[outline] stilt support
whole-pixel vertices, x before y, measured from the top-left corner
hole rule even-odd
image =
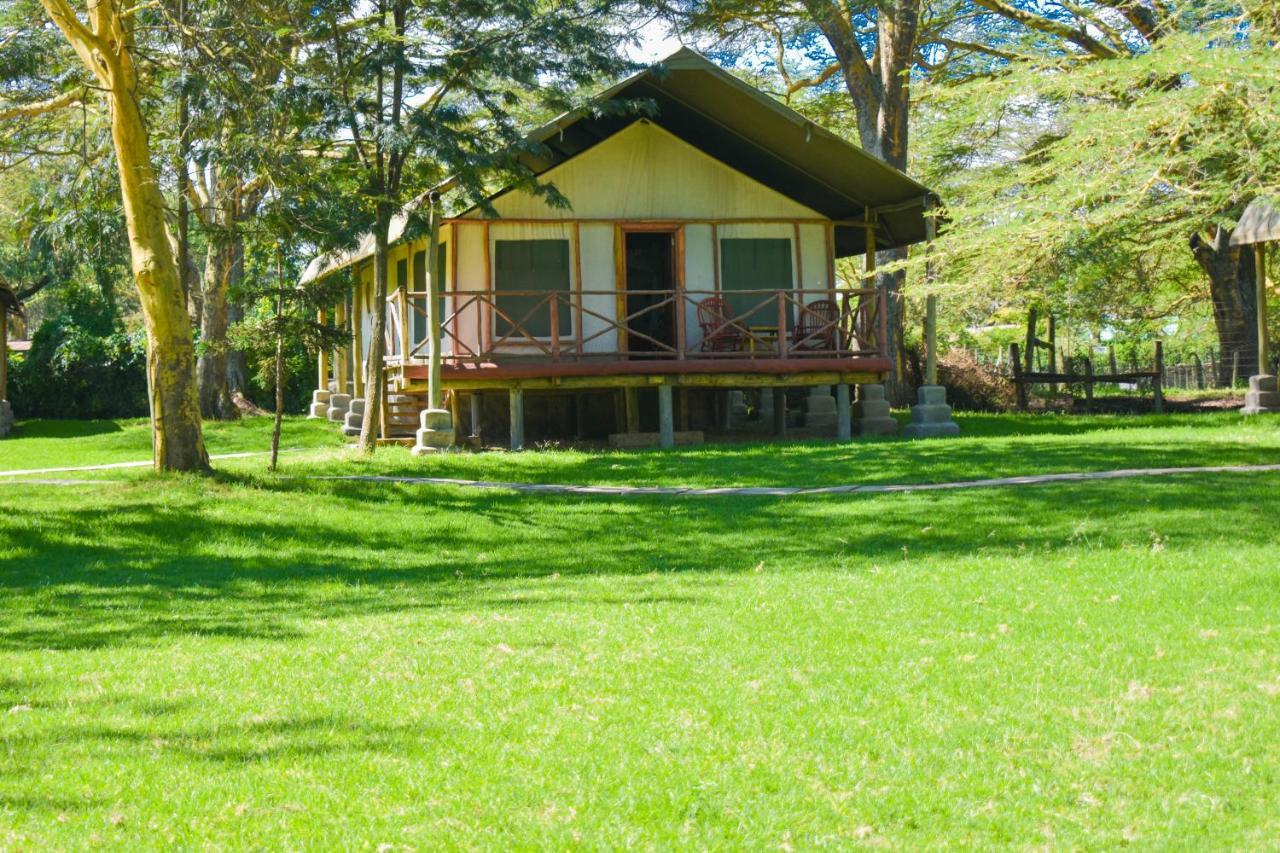
[[[837,439],[841,441],[847,441],[852,439],[851,406],[850,400],[849,385],[841,383],[836,385],[836,431]]]
[[[660,446],[665,449],[674,447],[675,439],[672,386],[666,384],[658,386]]]
[[[525,441],[524,430],[525,425],[524,418],[524,394],[523,389],[516,387],[509,390],[510,438],[510,448],[514,451],[523,450]]]

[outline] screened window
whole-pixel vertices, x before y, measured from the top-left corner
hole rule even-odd
[[[414,284],[412,290],[422,294],[427,290],[426,275],[426,251],[420,251],[414,254]],[[438,245],[438,268],[440,277],[439,290],[443,293],[449,289],[447,259],[447,243]],[[426,315],[415,310],[413,331],[415,342],[427,339],[428,335]],[[446,299],[443,295],[438,300],[437,310],[442,326],[448,316],[446,312]],[[420,298],[417,303],[425,308],[425,302]]]
[[[495,240],[494,284],[498,309],[503,313],[494,313],[494,337],[510,336],[515,342],[526,336],[547,338],[551,335],[551,309],[543,294],[551,292],[569,292],[571,288],[569,240],[560,239],[536,239],[532,240]],[[566,299],[558,299],[558,330],[563,337],[571,332],[572,312]],[[519,324],[520,329],[513,329],[513,323]]]
[[[747,294],[740,291],[787,290],[793,289],[792,241],[787,238],[725,238],[720,241],[721,263],[721,289],[732,314],[737,317],[752,311],[742,322],[749,326],[777,326],[777,300],[767,294]],[[787,311],[788,329],[793,325],[792,311]]]

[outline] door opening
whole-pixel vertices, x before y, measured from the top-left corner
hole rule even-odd
[[[675,255],[676,232],[672,231],[625,231],[624,271],[626,295],[625,306],[627,316],[632,318],[627,323],[627,350],[633,358],[673,357],[676,344],[675,314],[676,302],[661,303],[675,296],[676,284]]]

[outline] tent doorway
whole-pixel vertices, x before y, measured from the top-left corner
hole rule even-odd
[[[624,231],[624,257],[625,316],[632,318],[627,323],[627,349],[633,358],[661,356],[669,357],[676,346],[675,302],[670,302],[677,289],[676,252],[677,230]]]

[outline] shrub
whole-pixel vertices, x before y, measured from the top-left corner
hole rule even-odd
[[[939,359],[938,366],[939,381],[948,388],[948,400],[956,409],[983,411],[1013,411],[1016,407],[1016,391],[1013,383],[990,367],[981,363],[968,351],[957,349],[948,352]]]
[[[45,321],[34,334],[30,351],[20,360],[15,359],[11,373],[10,396],[16,413],[25,418],[97,418],[140,417],[148,414],[145,334],[140,330],[130,333],[111,320],[109,311],[96,296],[82,291],[70,293],[61,309]]]

